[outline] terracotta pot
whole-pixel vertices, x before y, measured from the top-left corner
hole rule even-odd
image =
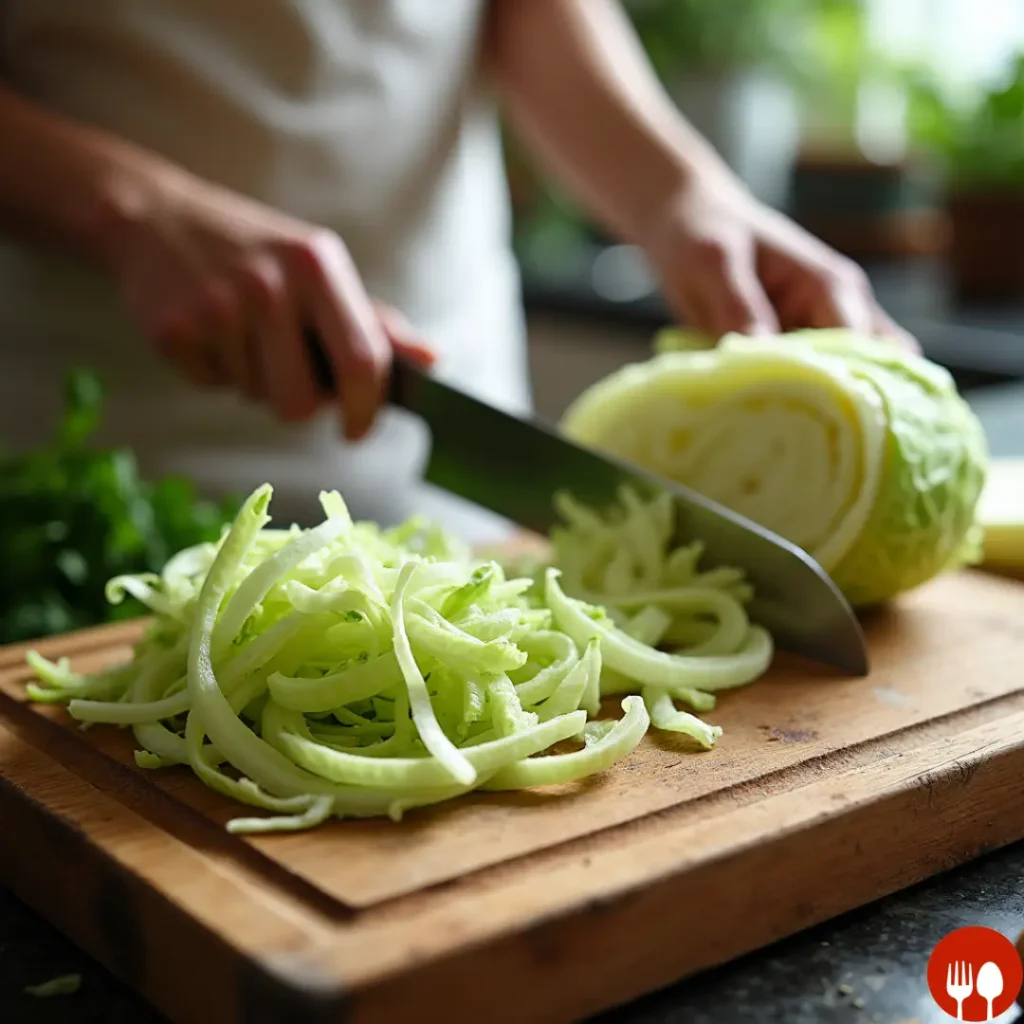
[[[952,284],[957,298],[966,302],[1000,302],[1024,299],[1024,188],[1015,190],[978,191],[958,190],[948,196],[947,205],[952,231],[951,246],[949,255]]]
[[[923,169],[910,162],[875,163],[857,153],[817,152],[806,150],[798,161],[793,178],[789,207],[794,218],[810,231],[841,251],[856,259],[884,260],[936,254],[944,251],[948,243],[946,217],[937,207],[930,178]]]

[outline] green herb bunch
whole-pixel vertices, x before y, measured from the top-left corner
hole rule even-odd
[[[143,608],[131,599],[113,607],[104,598],[106,580],[123,572],[159,571],[170,555],[184,547],[217,538],[234,511],[234,502],[215,504],[199,499],[190,481],[172,477],[153,483],[140,480],[133,452],[124,448],[101,449],[88,443],[100,422],[104,396],[101,383],[93,373],[73,370],[66,380],[65,409],[49,443],[23,454],[0,456],[0,642],[14,642],[142,614]]]

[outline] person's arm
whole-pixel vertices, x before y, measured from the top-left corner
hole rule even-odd
[[[102,229],[122,205],[129,203],[138,182],[173,175],[173,169],[157,158],[102,132],[82,126],[44,110],[11,90],[0,86],[0,135],[4,140],[6,156],[0,163],[0,223],[7,228],[45,236],[94,256],[102,240]]]
[[[645,249],[676,312],[697,327],[719,335],[730,330],[773,331],[781,328],[843,325],[909,339],[879,309],[860,269],[777,213],[756,202],[708,143],[687,123],[661,87],[623,11],[614,0],[491,0],[487,33],[487,63],[513,125],[541,159],[609,230]]]
[[[345,427],[350,438],[366,433],[381,402],[393,343],[424,362],[430,355],[416,346],[393,314],[370,302],[342,241],[329,231],[291,218],[194,176],[165,159],[110,134],[56,115],[0,86],[0,131],[5,154],[0,163],[0,224],[9,229],[43,237],[78,250],[112,274],[129,311],[145,336],[196,385],[230,385],[254,400],[267,402],[283,419],[305,419],[321,405],[304,344],[303,330],[315,329],[338,380]]]
[[[498,83],[503,105],[515,127],[532,148],[606,226],[625,239],[641,243],[649,231],[650,223],[667,200],[696,173],[732,177],[716,152],[682,118],[656,78],[622,10],[612,0],[492,0],[487,41],[488,64]]]

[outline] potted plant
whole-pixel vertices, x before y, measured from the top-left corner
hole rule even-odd
[[[941,161],[946,177],[946,203],[951,229],[949,262],[954,292],[964,302],[1016,301],[1024,297],[1024,53],[1013,64],[1007,80],[966,102],[957,102],[950,92],[930,83],[919,83],[914,91],[912,109],[913,135]]]
[[[847,254],[864,259],[896,257],[935,252],[945,243],[944,224],[935,207],[932,184],[923,168],[907,154],[906,104],[908,71],[882,48],[872,36],[868,5],[862,0],[817,0],[807,31],[807,44],[801,49],[792,73],[801,99],[802,135],[800,152],[794,172],[790,206],[794,218]]]
[[[706,137],[758,197],[776,206],[784,205],[799,138],[799,113],[788,76],[798,47],[802,44],[805,21],[818,0],[632,0],[625,5],[649,56],[671,96],[688,119]]]

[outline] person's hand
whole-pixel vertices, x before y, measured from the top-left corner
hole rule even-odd
[[[367,433],[383,400],[393,351],[427,366],[433,357],[398,314],[370,300],[345,245],[337,235],[185,175],[173,174],[123,188],[99,215],[93,230],[97,252],[114,274],[127,309],[145,335],[190,381],[201,386],[230,386],[252,400],[266,403],[286,422],[308,419],[330,398],[318,392],[304,343],[304,330],[315,332],[334,373],[345,436],[356,440]]]
[[[834,251],[781,214],[762,205],[732,181],[692,181],[663,206],[644,242],[647,255],[660,277],[664,293],[675,314],[695,328],[718,338],[731,331],[754,335],[806,328],[844,327],[893,340],[911,351],[920,351],[916,341],[884,312],[875,298],[864,272],[857,264]]]

